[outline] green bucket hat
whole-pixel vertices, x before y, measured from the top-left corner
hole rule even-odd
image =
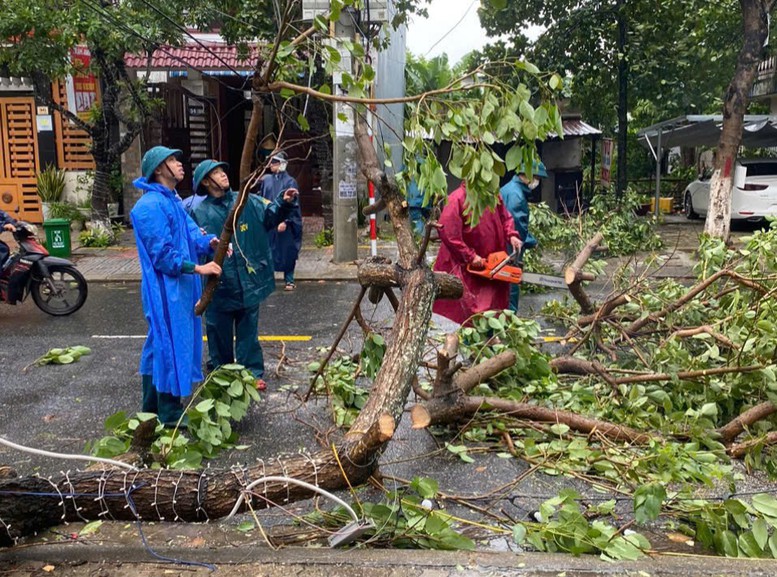
[[[200,185],[203,179],[214,170],[219,167],[223,167],[228,168],[229,164],[225,162],[221,162],[211,159],[200,162],[194,171],[193,176],[193,189],[196,194],[201,195],[207,194],[207,191],[200,189]]]
[[[182,151],[178,149],[173,149],[163,146],[155,146],[147,151],[144,155],[141,162],[141,168],[142,176],[149,180],[158,166],[171,156],[174,156],[178,158],[182,155]]]

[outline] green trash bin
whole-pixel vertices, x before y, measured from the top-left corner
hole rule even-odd
[[[45,230],[47,249],[52,256],[67,258],[71,256],[70,219],[51,219],[43,222],[43,226]]]

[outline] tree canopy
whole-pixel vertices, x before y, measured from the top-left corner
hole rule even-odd
[[[627,28],[626,55],[629,67],[629,112],[638,114],[640,123],[647,124],[677,115],[707,113],[720,110],[724,88],[730,79],[741,38],[741,15],[736,2],[707,3],[696,0],[671,0],[667,2],[630,2],[624,12]],[[506,35],[512,45],[501,43],[505,52],[514,56],[519,50],[544,69],[556,71],[568,77],[570,103],[590,121],[611,132],[616,125],[617,81],[617,35],[614,4],[595,0],[580,2],[557,0],[548,2],[507,0],[500,11],[482,7],[479,11],[482,24],[490,36]],[[528,25],[543,26],[545,30],[536,41],[530,42],[526,35]]]

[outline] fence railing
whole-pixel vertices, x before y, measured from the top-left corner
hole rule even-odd
[[[660,185],[660,196],[665,198],[672,197],[673,212],[682,210],[683,202],[683,194],[689,182],[687,179],[683,179],[667,177],[662,177]],[[652,198],[655,197],[655,179],[650,178],[646,179],[635,179],[629,180],[629,186],[639,194]]]

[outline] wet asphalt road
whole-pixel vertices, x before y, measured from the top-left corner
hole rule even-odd
[[[31,299],[18,306],[0,305],[0,435],[15,442],[59,452],[82,452],[86,441],[104,436],[103,423],[106,417],[118,411],[133,412],[140,409],[140,388],[137,370],[146,330],[140,302],[139,283],[90,284],[87,302],[81,310],[68,317],[52,317],[37,309]],[[291,336],[311,340],[270,340],[263,343],[270,386],[275,390],[296,380],[297,368],[303,369],[301,379],[305,378],[304,366],[316,356],[315,347],[329,346],[358,293],[358,286],[350,283],[326,282],[322,283],[301,283],[295,293],[277,291],[263,303],[260,315],[260,335],[273,339]],[[27,366],[51,349],[84,344],[93,352],[70,365]],[[53,468],[58,472],[62,465],[12,452],[0,446],[0,463],[14,464],[21,474]],[[292,363],[281,377],[273,375],[281,351]]]
[[[0,436],[20,444],[55,452],[83,454],[86,443],[104,436],[103,423],[107,417],[119,411],[131,414],[140,409],[140,382],[137,369],[146,329],[140,308],[139,283],[90,284],[90,295],[82,310],[69,317],[53,318],[39,311],[30,300],[19,307],[0,306]],[[321,396],[303,404],[293,390],[305,393],[309,383],[308,363],[323,355],[316,347],[328,349],[359,293],[358,284],[338,282],[300,283],[294,293],[276,292],[261,306],[260,335],[267,338],[311,337],[307,340],[263,340],[268,388],[262,404],[254,405],[245,419],[236,426],[245,451],[226,451],[209,465],[217,467],[245,464],[280,454],[294,454],[301,450],[316,451],[333,430],[327,402]],[[403,419],[381,458],[381,473],[411,480],[415,476],[432,476],[450,493],[480,493],[512,481],[529,467],[517,459],[503,459],[490,455],[477,455],[475,464],[467,464],[445,449],[446,438],[410,429],[407,417]],[[22,476],[37,473],[47,476],[85,467],[85,463],[31,455],[0,446],[0,464],[13,465]],[[530,502],[513,503],[508,490],[503,504],[517,519],[526,516],[547,496],[556,495],[560,485],[572,485],[584,493],[586,488],[573,481],[535,474],[521,483],[521,492],[538,496]],[[93,352],[73,364],[26,367],[53,347],[87,345]],[[364,299],[361,312],[376,329],[389,323],[392,315],[385,300],[376,307]],[[359,350],[361,342],[359,329],[354,323],[340,347],[345,355]],[[447,331],[454,327],[435,315],[434,325]],[[527,296],[520,306],[528,311],[539,306]],[[276,371],[280,357],[287,359],[281,371]]]

